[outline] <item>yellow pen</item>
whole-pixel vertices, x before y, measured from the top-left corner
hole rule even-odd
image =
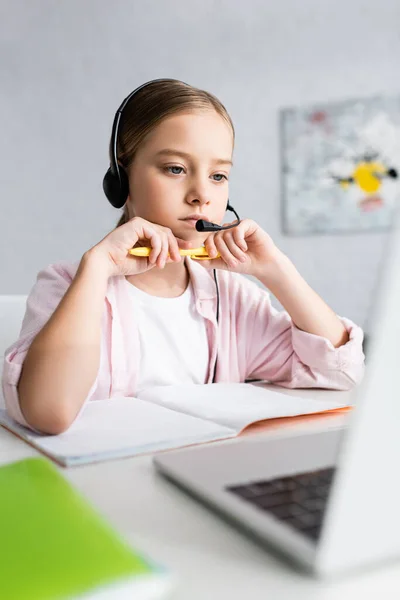
[[[214,258],[220,258],[219,252],[215,257],[210,257],[205,247],[203,247],[191,249],[180,249],[179,252],[181,256],[189,256],[195,260],[211,260]],[[150,255],[152,248],[146,247],[137,247],[129,250],[128,253],[135,256],[146,257]]]

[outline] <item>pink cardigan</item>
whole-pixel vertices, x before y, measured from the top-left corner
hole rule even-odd
[[[339,317],[349,333],[350,341],[336,349],[329,340],[300,330],[295,326],[287,312],[274,309],[271,304],[268,291],[241,275],[222,270],[217,271],[220,297],[220,313],[218,327],[216,320],[216,289],[212,273],[191,259],[185,258],[194,288],[197,310],[205,318],[210,354],[207,383],[212,383],[214,365],[218,351],[216,382],[242,382],[248,379],[264,379],[288,388],[320,388],[347,390],[361,381],[364,370],[364,355],[362,349],[363,331],[349,320]],[[139,362],[139,336],[130,293],[123,276],[110,277],[104,305],[100,369],[85,401],[123,395],[135,396]],[[6,352],[4,361],[2,385],[7,410],[10,416],[23,425],[28,426],[20,410],[17,388],[23,362],[31,342],[50,317],[74,278],[79,263],[60,263],[50,265],[39,273],[27,301],[27,308],[19,338]]]

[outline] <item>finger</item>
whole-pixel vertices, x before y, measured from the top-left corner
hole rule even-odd
[[[158,257],[161,250],[162,244],[160,234],[156,230],[149,227],[143,227],[143,238],[150,240],[150,245],[152,249],[149,256],[149,262],[155,266]]]
[[[236,244],[245,252],[247,251],[248,247],[244,237],[244,233],[243,229],[239,226],[238,227],[232,230],[231,232]]]
[[[246,258],[245,252],[244,251],[240,249],[235,240],[232,232],[226,232],[224,239],[225,242],[232,255],[236,258],[241,262],[245,262]]]
[[[182,257],[181,256],[179,252],[179,249],[178,242],[171,230],[168,234],[169,252],[170,257],[172,261],[180,262]]]
[[[169,246],[169,242],[168,235],[164,232],[160,234],[161,238],[162,246],[161,251],[158,257],[157,262],[157,266],[162,269],[162,267],[163,269],[168,258]]]
[[[218,252],[217,248],[216,248],[214,239],[214,235],[212,234],[206,239],[204,243],[205,247],[207,250],[208,255],[213,258],[217,256]]]
[[[216,235],[214,239],[215,239],[215,244],[220,254],[222,259],[228,266],[233,267],[237,266],[238,262],[236,258],[232,255],[224,239],[221,235]]]

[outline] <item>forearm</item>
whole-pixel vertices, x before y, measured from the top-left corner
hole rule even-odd
[[[68,428],[81,408],[98,371],[100,356],[101,330],[103,310],[108,278],[92,253],[88,252],[83,257],[75,277],[65,295],[49,320],[33,341],[25,359],[18,387],[21,410],[27,422],[36,429],[49,433],[58,433]]]
[[[302,277],[288,257],[278,251],[275,258],[261,273],[255,275],[274,295],[288,313],[297,327],[302,330],[329,339],[335,347],[339,347],[348,341],[349,337],[345,328],[334,312],[308,284]]]

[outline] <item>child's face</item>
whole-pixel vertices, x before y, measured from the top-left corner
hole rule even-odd
[[[220,224],[223,219],[229,195],[227,178],[230,172],[233,148],[233,135],[228,123],[213,110],[187,113],[179,113],[164,120],[148,135],[138,150],[128,174],[130,191],[128,205],[130,217],[139,216],[147,220],[169,228],[178,237],[201,245],[210,233],[197,233],[194,222],[183,221],[189,214],[202,213],[207,220]],[[159,153],[164,150],[174,150],[173,154]],[[183,156],[179,152],[187,154]]]

